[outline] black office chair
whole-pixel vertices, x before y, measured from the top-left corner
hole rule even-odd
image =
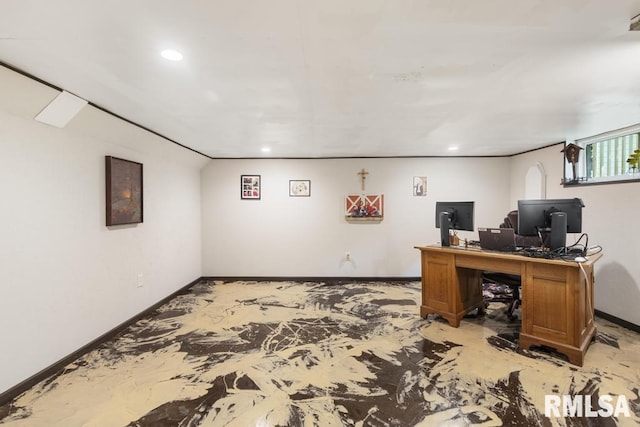
[[[508,318],[512,321],[518,317],[513,313],[521,304],[520,292],[521,284],[521,277],[518,275],[486,271],[483,274],[483,281],[494,283],[494,284],[507,286],[512,292],[511,297],[507,299],[508,305],[506,312]],[[522,247],[540,246],[540,242],[538,237],[530,236],[524,236],[518,235],[518,210],[513,210],[508,213],[499,227],[502,228],[513,228],[516,236],[516,245]]]

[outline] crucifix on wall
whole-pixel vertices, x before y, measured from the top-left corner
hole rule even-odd
[[[384,199],[384,194],[365,194],[366,175],[370,174],[363,168],[356,174],[360,176],[362,194],[357,195],[351,194],[345,197],[345,219],[350,222],[363,221],[371,221],[378,222],[383,219]]]
[[[360,172],[356,173],[361,176],[361,188],[364,192],[365,188],[365,184],[366,176],[369,172],[365,171],[365,170],[363,167],[362,170]]]

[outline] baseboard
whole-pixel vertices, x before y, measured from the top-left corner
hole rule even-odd
[[[406,282],[421,281],[421,277],[347,277],[327,276],[321,277],[299,276],[286,276],[282,277],[266,276],[204,276],[200,279],[211,281],[282,281],[305,282],[317,282],[336,283],[353,282],[357,283],[368,282]]]
[[[105,342],[111,339],[128,327],[136,322],[175,297],[185,292],[194,285],[200,282],[203,278],[199,278],[181,288],[124,322],[102,335],[60,360],[0,394],[0,406],[4,405],[40,382],[55,374],[69,364],[83,355],[93,350]]]
[[[617,325],[638,333],[640,333],[640,326],[617,317],[601,311],[596,309],[594,311],[595,315]]]

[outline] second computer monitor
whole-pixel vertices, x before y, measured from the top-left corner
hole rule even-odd
[[[572,199],[531,199],[518,201],[518,234],[533,236],[547,234],[549,237],[549,247],[552,249],[558,249],[566,246],[566,233],[582,233],[582,208],[585,206],[581,199],[577,198]]]
[[[518,234],[523,235],[538,235],[539,231],[548,231],[551,227],[551,214],[558,212],[564,212],[567,217],[566,232],[571,233],[582,233],[582,208],[584,204],[580,198],[573,198],[571,199],[527,199],[518,201]]]

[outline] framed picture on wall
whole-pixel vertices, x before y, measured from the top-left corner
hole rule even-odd
[[[110,156],[105,156],[106,172],[106,225],[109,226],[140,223],[143,223],[143,164]]]
[[[414,176],[413,179],[413,196],[426,196],[427,194],[427,178],[424,176]]]
[[[348,222],[373,221],[380,222],[384,217],[384,194],[366,195],[362,194],[360,195],[349,195],[345,196],[345,217]]]
[[[310,197],[310,186],[311,180],[289,180],[289,197]]]
[[[254,199],[258,200],[261,196],[261,179],[260,175],[241,175],[241,199]]]

